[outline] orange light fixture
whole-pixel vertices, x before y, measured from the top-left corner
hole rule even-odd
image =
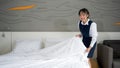
[[[20,6],[7,9],[10,10],[25,10],[30,9],[36,6],[34,5],[36,4],[32,4],[32,5]]]
[[[118,22],[114,24],[119,25],[120,25],[120,22]]]

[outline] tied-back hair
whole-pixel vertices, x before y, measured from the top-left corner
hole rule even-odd
[[[83,8],[79,10],[78,15],[80,16],[81,11],[82,12],[88,15],[88,19],[90,15],[88,9],[84,8]]]

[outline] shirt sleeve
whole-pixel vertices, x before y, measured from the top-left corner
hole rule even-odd
[[[98,34],[97,29],[97,25],[94,21],[91,25],[90,30],[90,35],[92,38],[90,45],[92,48],[95,43],[96,43]]]

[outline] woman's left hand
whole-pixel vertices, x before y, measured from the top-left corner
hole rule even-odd
[[[86,49],[85,52],[89,52],[90,51],[92,47],[90,47]]]

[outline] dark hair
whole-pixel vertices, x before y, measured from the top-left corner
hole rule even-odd
[[[88,10],[85,8],[81,8],[83,9],[80,9],[78,14],[80,17],[80,12],[82,12],[88,14],[88,19],[90,15]]]

